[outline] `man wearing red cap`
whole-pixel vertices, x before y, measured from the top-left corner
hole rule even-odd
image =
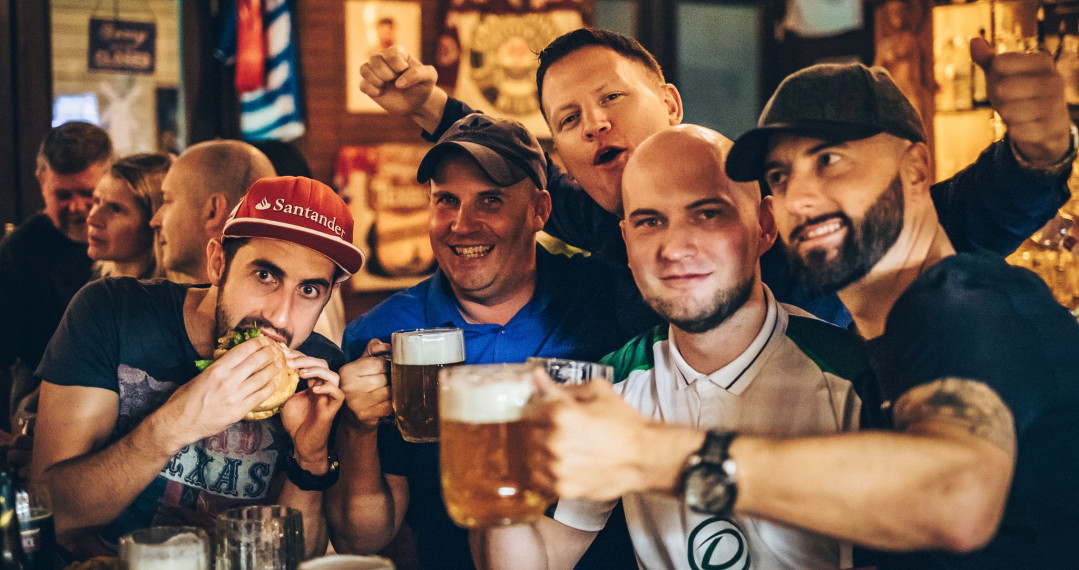
[[[332,290],[362,266],[363,256],[352,244],[353,220],[344,202],[327,186],[307,178],[265,178],[253,184],[225,224],[222,239],[211,240],[207,253],[209,286],[190,286],[167,282],[146,283],[130,279],[105,279],[88,285],[73,300],[36,373],[43,379],[32,474],[51,491],[58,541],[79,557],[109,553],[126,532],[154,525],[181,524],[210,528],[218,511],[238,505],[280,503],[303,511],[308,555],[322,552],[326,541],[321,492],[336,480],[336,459],[329,447],[330,425],[343,400],[336,369],[344,360],[338,348],[311,331]],[[257,420],[243,419],[277,391],[283,363],[297,372],[303,388],[280,405],[280,414]],[[219,338],[254,329],[260,331],[221,355],[211,362]]]

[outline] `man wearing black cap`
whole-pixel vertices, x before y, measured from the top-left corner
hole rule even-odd
[[[537,92],[555,147],[572,180],[550,162],[547,176],[554,206],[546,231],[608,263],[610,274],[623,274],[625,286],[620,292],[628,299],[637,295],[625,268],[625,253],[616,225],[622,214],[620,183],[627,157],[647,136],[684,120],[681,96],[673,84],[668,83],[654,57],[633,39],[605,30],[577,29],[554,40],[538,55]],[[1069,195],[1065,176],[1044,176],[1044,172],[1068,154],[1070,120],[1064,102],[1062,82],[1045,54],[1013,54],[1004,65],[992,57],[992,50],[982,38],[970,41],[974,60],[987,70],[987,87],[991,102],[1009,129],[1009,143],[993,143],[970,169],[935,186],[932,194],[943,225],[958,250],[1008,254],[1054,215]],[[391,112],[408,116],[435,137],[470,109],[435,86],[436,72],[396,46],[375,55],[361,69],[361,89]],[[834,295],[808,295],[793,284],[778,247],[761,259],[764,278],[781,301],[790,302],[843,327],[850,323],[850,316]],[[626,314],[636,314],[637,305],[628,303]],[[652,321],[639,325],[641,330],[656,323]]]
[[[586,259],[552,255],[536,244],[536,236],[549,216],[551,202],[546,189],[546,160],[538,141],[520,124],[475,113],[456,122],[422,160],[417,179],[431,186],[429,235],[439,268],[433,277],[386,300],[346,328],[344,349],[349,360],[386,349],[392,331],[449,326],[464,330],[466,364],[520,362],[531,356],[595,360],[624,343],[634,332],[617,329],[614,298],[607,277]],[[379,426],[369,421],[389,412],[383,368],[363,361],[342,368],[342,384],[351,413],[337,434],[339,445],[354,451],[342,457],[342,480],[326,498],[335,549],[352,552],[377,552],[396,535],[405,519],[414,533],[419,557],[424,568],[465,568],[471,566],[467,532],[452,525],[440,495],[437,443],[405,443],[392,423]]]
[[[332,290],[362,266],[363,255],[352,243],[353,222],[347,206],[329,187],[307,178],[265,178],[253,184],[224,225],[223,239],[210,241],[207,254],[211,286],[107,278],[85,286],[73,300],[36,373],[43,378],[31,475],[50,490],[58,540],[77,557],[114,553],[119,537],[133,530],[158,525],[190,525],[211,529],[216,513],[233,506],[280,503],[302,510],[308,556],[324,552],[326,540],[321,491],[336,481],[336,461],[329,447],[330,425],[344,398],[335,371],[343,361],[340,351],[326,339],[310,332]],[[307,387],[295,394],[295,376],[286,369],[293,368]],[[220,343],[240,334],[232,349]]]
[[[584,413],[613,429],[639,429],[641,440],[672,451],[668,455],[627,448],[628,474],[606,479],[629,482],[602,489],[564,467],[573,464],[582,473],[589,458],[564,448],[554,452],[555,489],[560,495],[599,498],[628,489],[684,490],[686,497],[719,517],[734,511],[802,527],[882,551],[872,562],[881,568],[1069,568],[1079,559],[1079,456],[1066,444],[1079,436],[1079,376],[1072,361],[1079,348],[1079,326],[1035,275],[987,255],[957,253],[940,225],[929,195],[931,173],[928,150],[912,120],[914,111],[887,76],[859,65],[818,65],[796,73],[782,83],[763,112],[758,128],[739,138],[727,160],[727,170],[732,179],[764,179],[772,189],[779,233],[804,283],[822,290],[835,290],[853,314],[858,331],[865,337],[877,380],[862,400],[882,395],[889,416],[877,429],[831,437],[783,440],[658,426],[627,414],[622,403],[599,390],[577,403]],[[837,107],[821,94],[842,97],[847,104]],[[1009,65],[1012,54],[1001,54],[999,65]]]

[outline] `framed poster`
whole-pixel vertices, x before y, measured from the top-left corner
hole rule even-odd
[[[345,3],[346,83],[347,110],[352,113],[385,111],[359,89],[361,67],[373,54],[393,45],[399,45],[413,54],[421,54],[421,22],[420,3],[416,1],[392,0],[349,0]]]
[[[563,34],[583,26],[585,22],[581,7],[575,2],[552,3],[536,11],[512,10],[510,6],[487,5],[482,8],[466,4],[448,11],[439,39],[435,66],[439,69],[440,84],[456,97],[474,108],[495,115],[520,121],[539,138],[550,138],[550,133],[540,111],[536,94],[535,75],[538,64],[537,54],[553,40]]]
[[[362,270],[350,279],[351,287],[357,291],[393,290],[411,286],[430,275],[436,266],[428,234],[429,186],[416,182],[416,174],[419,164],[431,145],[388,143],[375,146],[345,146],[339,152],[333,181],[348,200],[354,219],[354,244],[364,252],[367,260]]]

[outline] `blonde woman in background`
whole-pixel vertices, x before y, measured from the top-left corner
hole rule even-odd
[[[113,277],[128,276],[143,279],[165,276],[158,262],[157,241],[149,224],[150,219],[162,203],[161,183],[173,161],[169,155],[144,153],[131,155],[116,161],[95,187],[93,195],[93,205],[88,216],[88,256],[96,261],[95,274],[101,277]]]

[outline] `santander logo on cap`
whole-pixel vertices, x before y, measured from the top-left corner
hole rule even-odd
[[[315,180],[299,177],[271,177],[259,180],[248,189],[247,196],[236,206],[224,228],[223,237],[263,237],[288,241],[308,247],[327,256],[350,275],[362,268],[363,254],[352,242],[353,220],[347,205],[331,188]]]
[[[255,210],[264,211],[278,212],[300,217],[314,222],[323,226],[331,232],[340,237],[344,238],[345,230],[337,222],[337,216],[330,217],[310,207],[297,205],[290,203],[284,198],[277,198],[272,204],[265,196],[259,202],[253,206]]]

